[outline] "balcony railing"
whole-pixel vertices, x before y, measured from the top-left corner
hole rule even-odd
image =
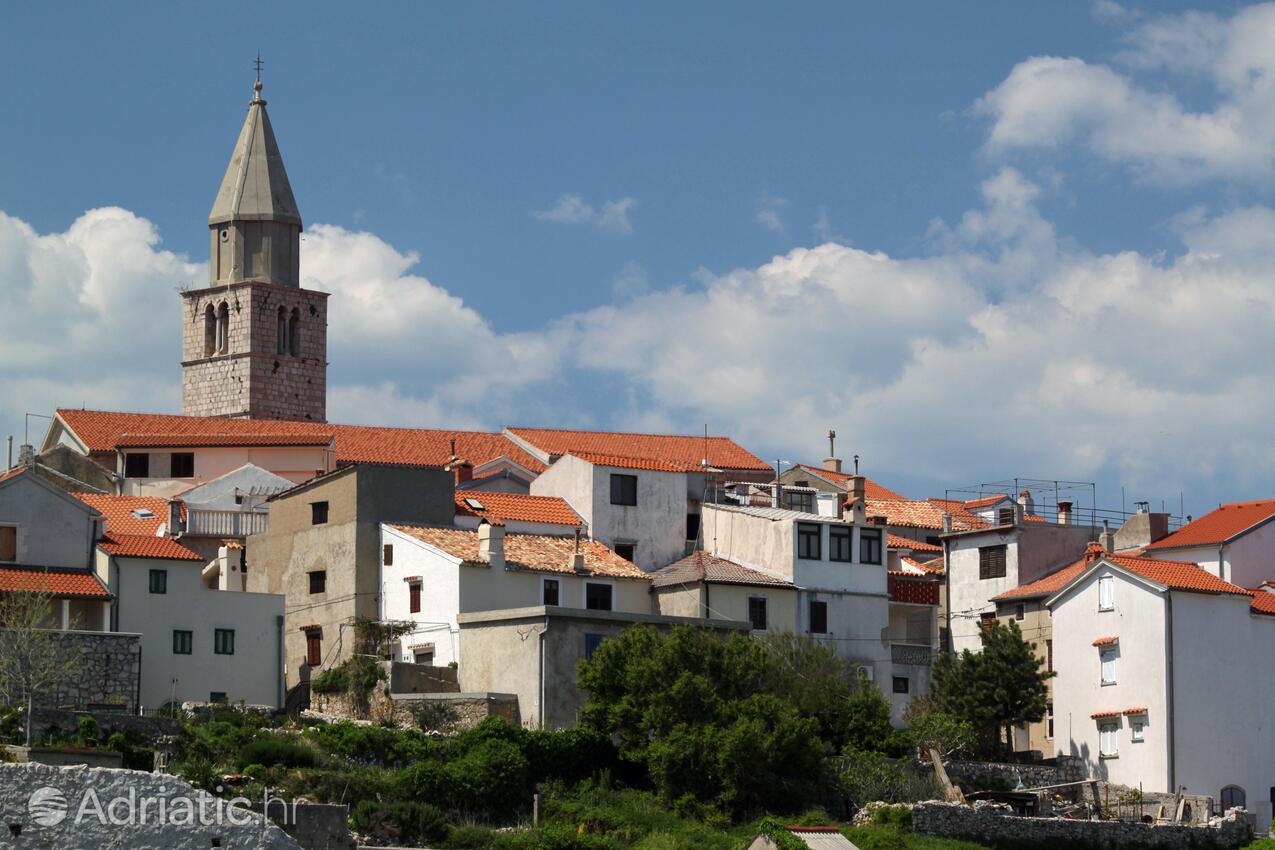
[[[265,532],[267,528],[268,514],[259,512],[190,509],[188,515],[185,532],[194,536],[245,537],[249,535]]]
[[[898,665],[927,666],[932,665],[933,651],[931,646],[924,644],[892,643],[891,647],[892,663]]]

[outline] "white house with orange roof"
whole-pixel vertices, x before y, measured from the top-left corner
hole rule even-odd
[[[283,672],[282,637],[284,602],[283,595],[243,592],[242,549],[235,550],[226,564],[212,561],[165,533],[170,503],[163,498],[80,493],[76,497],[104,518],[104,529],[99,531],[94,559],[95,574],[111,589],[110,630],[141,634],[142,653],[140,704],[154,709],[172,701],[229,701],[276,707],[282,705]],[[226,579],[209,588],[206,575],[213,565],[227,569]],[[231,568],[239,574],[229,581]]]
[[[460,656],[458,616],[465,613],[523,608],[544,605],[589,610],[647,614],[652,610],[649,577],[630,562],[595,541],[542,534],[507,533],[503,520],[483,518],[475,529],[388,523],[381,524],[380,620],[414,623],[412,631],[401,638],[401,660],[437,666],[464,663]]]
[[[1082,757],[1092,777],[1148,791],[1173,793],[1184,787],[1189,793],[1213,796],[1218,811],[1240,804],[1256,814],[1258,830],[1268,829],[1272,816],[1270,789],[1275,788],[1275,733],[1265,708],[1275,700],[1275,682],[1261,663],[1275,648],[1275,594],[1249,591],[1195,565],[1156,558],[1109,554],[1094,545],[1068,581],[1045,602],[1053,616],[1055,738],[1056,752]]]
[[[1248,588],[1255,587],[1267,580],[1275,579],[1275,518],[1275,499],[1225,504],[1149,545],[1146,550],[1157,558],[1195,563],[1226,581]]]

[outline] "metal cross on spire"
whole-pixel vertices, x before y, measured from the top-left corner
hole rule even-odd
[[[259,52],[258,53],[254,63],[256,74],[256,81],[260,82],[261,77],[260,76],[262,67],[264,63]]]

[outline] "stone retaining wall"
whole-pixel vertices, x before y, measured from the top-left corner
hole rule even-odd
[[[179,724],[172,717],[142,716],[120,712],[100,711],[74,711],[46,708],[36,708],[32,717],[33,735],[38,738],[54,727],[66,732],[77,731],[80,717],[92,717],[97,723],[103,739],[118,731],[126,733],[133,731],[146,740],[152,742],[161,737],[176,735],[179,731]]]
[[[141,656],[140,635],[123,633],[69,631],[52,633],[57,643],[68,646],[68,651],[78,654],[80,667],[75,676],[64,682],[54,692],[36,694],[36,704],[56,708],[86,709],[95,704],[115,704],[127,710],[135,710],[139,684]]]
[[[997,850],[1030,850],[1034,848],[1071,848],[1075,850],[1123,850],[1127,848],[1162,848],[1166,850],[1227,849],[1244,847],[1253,840],[1253,828],[1243,810],[1232,810],[1223,818],[1214,818],[1208,826],[1154,825],[1120,821],[1095,821],[1015,817],[1006,806],[979,802],[971,806],[927,801],[913,807],[913,828],[918,834],[975,841]]]
[[[516,725],[521,723],[517,697],[510,694],[478,693],[418,693],[385,695],[379,688],[371,696],[368,710],[359,710],[345,693],[328,694],[314,693],[311,698],[311,712],[330,720],[348,719],[413,728],[417,725],[412,709],[422,702],[441,702],[451,707],[457,718],[453,726],[456,731],[473,727],[489,716],[500,717]]]
[[[988,762],[958,761],[946,762],[944,766],[952,782],[966,792],[987,788],[996,789],[1012,789],[1021,780],[1024,787],[1031,788],[1079,781],[1087,778],[1082,760],[1059,756],[1056,764],[1023,764]]]

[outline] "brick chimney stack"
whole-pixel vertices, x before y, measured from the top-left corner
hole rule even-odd
[[[1084,563],[1091,564],[1096,562],[1106,554],[1102,544],[1097,542],[1091,542],[1086,545],[1084,556]]]

